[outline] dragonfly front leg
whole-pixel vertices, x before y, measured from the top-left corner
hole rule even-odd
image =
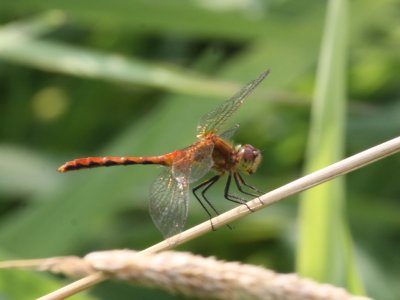
[[[232,202],[245,205],[251,212],[254,212],[254,210],[250,208],[245,200],[237,196],[229,194],[229,191],[231,183],[232,173],[230,172],[228,176],[227,181],[225,186],[224,195],[225,199],[226,199]],[[235,180],[236,182],[236,177]],[[239,190],[241,191],[240,188]],[[244,194],[246,194],[245,192]]]
[[[264,193],[260,191],[255,187],[246,183],[240,174],[241,173],[235,172],[233,176],[234,176],[235,182],[238,189],[241,193],[255,197],[258,197]],[[248,192],[243,190],[243,185],[256,192],[258,194]]]
[[[263,193],[253,186],[250,185],[246,183],[240,174],[241,173],[235,172],[234,175],[235,182],[238,189],[238,190],[244,194],[246,194],[258,198],[261,204],[265,204],[264,203],[260,198],[260,197]],[[243,185],[249,188],[257,193],[257,194],[247,192],[243,190],[242,185]]]

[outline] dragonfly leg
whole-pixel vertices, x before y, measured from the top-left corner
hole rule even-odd
[[[239,172],[235,172],[234,174],[234,178],[236,182],[236,184],[238,188],[242,193],[257,197],[258,196],[259,196],[264,193],[262,192],[255,187],[246,183],[243,178]],[[256,192],[258,194],[254,194],[243,191],[242,186],[243,185]]]
[[[232,173],[229,173],[225,187],[224,194],[225,199],[236,203],[245,205],[251,212],[254,212],[254,210],[249,207],[245,200],[237,196],[229,194],[230,184],[231,186]]]
[[[205,204],[206,203],[213,210],[216,215],[220,214],[211,203],[207,198],[205,194],[208,189],[213,185],[220,179],[221,175],[215,175],[215,176],[205,181],[199,185],[192,189],[192,191],[196,198],[207,213],[209,216],[211,223],[212,228],[215,232],[215,229],[211,220],[212,220],[212,216]],[[197,191],[202,188],[204,189],[201,192],[201,199],[198,194],[197,196]],[[227,224],[228,228],[231,229],[233,228],[231,226]]]
[[[208,201],[208,199],[204,196],[205,191],[208,190],[214,183],[217,182],[219,179],[220,178],[220,175],[217,175],[207,180],[192,189],[192,192],[205,211],[206,211],[210,219],[211,225],[213,231],[217,230],[214,228],[214,226],[211,220],[212,220],[212,216],[211,214],[204,203],[203,203],[203,200],[210,206],[212,210],[218,215],[219,214],[218,211],[213,207],[213,205]],[[201,193],[203,200],[196,193],[199,189],[204,188],[204,190]]]
[[[253,186],[250,185],[246,183],[240,173],[236,172],[233,174],[235,181],[236,185],[238,189],[241,193],[255,197],[257,197],[261,203],[262,204],[264,204],[262,200],[259,198],[262,193],[263,195],[263,193]],[[255,191],[255,193],[251,193],[243,190],[243,186],[245,186],[254,191]]]

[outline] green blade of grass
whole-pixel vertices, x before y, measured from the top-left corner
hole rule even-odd
[[[47,71],[85,78],[95,79],[132,85],[139,85],[194,96],[216,97],[225,98],[229,97],[241,88],[241,84],[206,77],[182,67],[149,62],[142,59],[104,52],[92,49],[75,47],[67,44],[51,40],[39,39],[40,35],[48,32],[65,23],[66,15],[59,11],[50,11],[40,15],[0,27],[0,60]],[[291,96],[281,91],[262,87],[258,90],[264,90],[265,94],[271,95],[270,100],[276,102],[305,103],[301,97]],[[257,71],[258,72],[269,67],[268,62]]]
[[[0,27],[0,60],[6,61],[43,70],[62,73],[76,76],[122,83],[148,86],[191,95],[228,97],[241,87],[231,82],[218,81],[200,76],[182,68],[149,63],[139,59],[125,57],[121,55],[105,53],[100,51],[75,47],[57,42],[37,39],[37,37],[54,29],[65,21],[65,15],[58,11],[51,11],[41,15]]]
[[[148,86],[167,90],[192,95],[203,95],[225,97],[232,94],[239,86],[228,82],[216,81],[211,79],[207,79],[179,68],[170,66],[169,67],[148,63],[139,59],[127,58],[120,55],[103,53],[99,51],[82,49],[50,41],[42,41],[29,39],[15,38],[5,46],[0,47],[0,59],[18,64],[37,68],[43,70],[62,73],[82,77],[138,85]],[[0,31],[0,44],[6,38]],[[7,39],[12,39],[7,34]]]
[[[0,26],[0,38],[2,42],[0,45],[0,49],[4,48],[10,43],[14,43],[22,39],[31,39],[48,33],[58,28],[64,24],[66,20],[66,16],[63,12],[56,10],[51,10],[41,14],[39,14],[33,17],[18,21],[9,23],[5,25]]]
[[[356,271],[352,244],[343,215],[345,204],[345,183],[343,177],[303,193],[300,210],[300,237],[297,258],[297,266],[298,272],[305,276],[310,277],[322,282],[328,282],[338,285],[344,285],[354,293],[363,293],[362,285]],[[346,102],[346,62],[347,0],[337,1],[333,0],[329,2],[318,68],[315,92],[312,108],[312,117],[306,165],[306,173],[330,164],[342,158],[344,150]]]

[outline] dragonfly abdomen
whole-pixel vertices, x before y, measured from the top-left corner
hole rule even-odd
[[[143,164],[144,165],[150,164],[167,165],[171,164],[170,158],[167,154],[163,156],[155,156],[133,157],[114,157],[110,156],[104,157],[92,157],[76,159],[68,162],[61,166],[56,170],[62,173],[69,171],[84,169],[99,167],[105,167],[122,165],[126,166],[127,165]]]

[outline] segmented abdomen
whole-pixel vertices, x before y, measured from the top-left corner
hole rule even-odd
[[[76,159],[71,161],[67,162],[58,168],[57,171],[63,173],[69,171],[84,169],[88,168],[103,167],[122,165],[147,164],[171,165],[175,152],[168,154],[160,156],[131,157],[114,157],[110,156],[104,157],[92,157]]]

